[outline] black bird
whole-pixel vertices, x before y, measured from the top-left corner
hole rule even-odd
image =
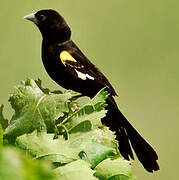
[[[107,100],[108,106],[107,105],[108,112],[106,117],[102,119],[102,123],[109,127],[113,131],[115,131],[116,137],[119,142],[119,150],[125,159],[129,160],[129,157],[134,158],[131,146],[134,150],[139,160],[147,171],[151,172],[159,170],[159,167],[157,163],[158,157],[154,150],[143,138],[134,128],[128,121],[118,108],[116,103],[112,97],[117,95],[114,89],[108,80],[93,63],[91,63],[88,59],[75,44],[71,39],[71,30],[64,19],[60,14],[53,10],[47,9],[49,10],[41,10],[35,13],[29,14],[23,18],[33,21],[39,29],[41,33],[43,38],[42,47],[42,60],[46,70],[50,77],[58,84],[63,87],[67,89],[71,89],[75,91],[79,92],[83,95],[88,96],[92,98],[98,91],[105,87],[110,94]]]

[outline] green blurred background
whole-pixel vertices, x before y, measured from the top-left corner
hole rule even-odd
[[[10,117],[12,112],[8,110],[10,107],[7,101],[9,95],[12,91],[12,87],[28,76],[35,79],[41,78],[44,85],[53,89],[61,89],[48,76],[43,67],[41,60],[41,37],[37,28],[31,23],[23,19],[23,15],[45,8],[53,8],[60,12],[65,18],[73,30],[72,38],[86,55],[101,69],[110,80],[120,97],[115,99],[119,102],[120,108],[130,121],[139,131],[155,148],[159,156],[159,162],[161,170],[152,174],[147,173],[142,167],[138,161],[134,161],[134,174],[140,179],[151,180],[161,180],[176,179],[178,167],[179,133],[178,113],[179,103],[179,84],[178,86],[179,75],[179,2],[175,0],[152,0],[148,1],[142,0],[112,0],[108,1],[96,0],[40,0],[20,1],[1,0],[0,15],[0,80],[1,84],[0,103],[6,104],[5,110],[6,116]]]

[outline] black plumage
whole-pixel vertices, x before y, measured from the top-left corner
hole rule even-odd
[[[50,77],[57,83],[61,86],[67,89],[71,89],[75,91],[79,92],[83,95],[88,96],[92,98],[98,91],[105,87],[110,94],[107,100],[108,107],[107,105],[108,112],[106,116],[101,122],[112,129],[111,130],[115,131],[117,140],[119,141],[119,149],[122,155],[125,159],[129,160],[129,157],[134,158],[131,147],[133,148],[139,160],[147,171],[152,172],[160,169],[157,163],[158,156],[154,150],[141,136],[133,127],[119,110],[115,101],[113,97],[117,95],[114,89],[108,80],[100,71],[80,50],[71,39],[71,32],[70,28],[65,21],[63,17],[53,10],[42,10],[28,16],[24,17],[34,22],[37,26],[41,32],[43,38],[42,47],[42,60],[45,68]]]

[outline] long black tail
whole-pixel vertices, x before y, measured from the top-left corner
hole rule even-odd
[[[157,154],[154,150],[144,139],[134,128],[128,121],[120,111],[117,106],[112,96],[111,96],[107,99],[108,107],[108,112],[106,118],[105,118],[101,121],[112,130],[116,132],[116,137],[119,142],[119,150],[122,155],[125,159],[129,160],[129,157],[134,158],[131,147],[131,144],[139,160],[147,171],[151,172],[159,170],[159,166],[157,163],[158,158]]]

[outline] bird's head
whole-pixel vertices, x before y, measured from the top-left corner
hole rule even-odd
[[[44,39],[51,41],[62,41],[62,42],[70,39],[71,33],[71,31],[69,27],[63,17],[57,12],[54,10],[48,9],[46,10],[41,10],[37,12],[33,13],[30,14],[24,17],[26,19],[31,21],[35,23],[39,29]]]

